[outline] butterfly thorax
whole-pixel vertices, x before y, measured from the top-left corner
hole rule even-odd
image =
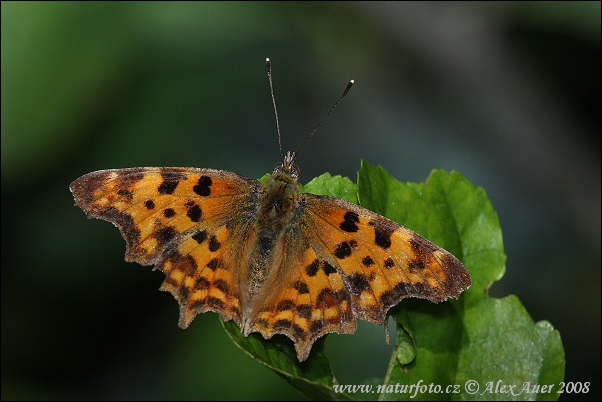
[[[266,236],[272,236],[277,237],[282,234],[291,218],[299,199],[299,189],[297,179],[290,174],[282,172],[274,172],[264,183],[261,188],[260,195],[260,210],[257,217],[257,228],[260,233],[265,232]]]
[[[258,215],[258,229],[278,235],[282,233],[287,224],[290,220],[298,202],[299,194],[299,188],[297,180],[299,172],[298,167],[294,165],[295,153],[287,152],[282,163],[276,165],[272,174],[262,185],[260,193],[260,200],[261,208]]]

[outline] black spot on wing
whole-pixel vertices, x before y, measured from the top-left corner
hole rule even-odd
[[[171,208],[166,208],[163,212],[163,214],[166,218],[170,218],[174,216],[175,216],[176,212]]]
[[[312,277],[316,275],[318,271],[320,263],[321,262],[317,259],[315,259],[312,263],[305,267],[306,274],[310,277]]]
[[[202,217],[202,211],[201,209],[198,205],[194,204],[196,205],[190,207],[187,212],[187,215],[192,222],[200,222]]]
[[[298,305],[296,308],[297,315],[301,318],[310,318],[312,309],[311,305],[305,304],[301,305]]]
[[[153,201],[149,199],[145,203],[145,207],[149,210],[151,210],[155,208],[155,205]]]
[[[359,223],[359,217],[357,213],[350,211],[349,211],[345,213],[343,222],[341,222],[340,227],[343,230],[347,232],[356,232],[359,230],[356,224],[357,223]]]
[[[337,270],[331,265],[325,261],[323,263],[322,269],[326,276],[328,276],[337,272]]]
[[[370,256],[367,256],[362,259],[362,261],[363,265],[367,267],[373,266],[375,262],[374,261]]]
[[[180,172],[168,171],[161,171],[162,181],[158,188],[158,192],[161,194],[172,194],[175,190],[179,182],[186,179],[186,175]]]
[[[213,271],[215,271],[220,265],[219,259],[215,258],[213,258],[208,262],[206,266]]]
[[[370,289],[370,285],[364,274],[355,273],[348,276],[349,282],[351,286],[351,289],[354,294],[359,294]]]
[[[199,231],[191,237],[196,241],[199,244],[203,243],[207,238],[208,236],[206,230],[202,230],[204,231]]]
[[[338,244],[335,249],[334,254],[338,259],[343,259],[351,255],[352,251],[352,247],[356,246],[357,244],[353,241],[349,241],[351,242],[343,242]]]
[[[299,292],[299,294],[305,294],[309,293],[309,289],[307,284],[304,282],[300,281],[296,281],[293,285],[293,288]]]
[[[162,248],[166,244],[172,241],[177,234],[177,231],[172,226],[166,226],[161,228],[157,229],[153,235],[157,240],[158,244],[158,248]]]
[[[388,220],[382,218],[380,219],[374,219],[369,222],[370,225],[374,227],[375,235],[375,244],[384,249],[388,249],[391,245],[391,236],[395,231],[398,227],[398,225]]]
[[[211,252],[215,252],[216,251],[221,247],[221,243],[217,240],[216,236],[211,236],[209,240],[209,249]]]
[[[208,196],[211,194],[211,190],[212,180],[209,176],[201,176],[198,181],[198,184],[193,187],[193,191],[200,196]]]

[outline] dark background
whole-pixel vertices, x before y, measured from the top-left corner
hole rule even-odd
[[[297,158],[303,183],[326,171],[354,178],[361,158],[384,167],[399,180],[423,182],[433,168],[455,169],[486,190],[500,218],[508,258],[506,275],[489,290],[497,298],[516,293],[535,321],[548,320],[560,331],[566,353],[566,381],[590,382],[590,393],[575,398],[600,399],[600,225],[600,2],[532,3],[24,3],[2,2],[2,303],[2,399],[158,399],[299,398],[299,394],[276,375],[244,354],[230,341],[212,312],[198,317],[186,332],[177,328],[178,306],[170,294],[157,291],[164,275],[124,261],[125,243],[111,224],[86,218],[75,206],[67,185],[79,176],[98,169],[144,166],[187,166],[226,169],[255,179],[270,171],[280,158],[264,60],[271,57],[285,151],[296,150],[352,78],[357,84]],[[345,385],[385,373],[389,355],[382,328],[365,323],[354,336],[329,335],[326,347],[339,381]]]

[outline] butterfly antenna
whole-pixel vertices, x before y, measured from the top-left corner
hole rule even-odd
[[[293,161],[309,140],[314,134],[320,126],[326,119],[334,110],[340,102],[347,94],[351,88],[354,84],[354,80],[351,80],[347,85],[345,89],[341,95],[335,103],[330,110],[324,117],[316,126],[309,135],[303,143],[296,153],[293,154]]]
[[[282,149],[281,136],[278,115],[275,100],[273,88],[272,75],[271,62],[269,58],[266,58],[266,66],[269,82],[271,95],[275,114],[277,130],[280,153],[281,158],[282,156]]]

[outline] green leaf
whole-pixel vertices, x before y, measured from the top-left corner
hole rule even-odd
[[[564,376],[564,353],[559,333],[546,320],[535,324],[515,295],[495,300],[487,295],[487,289],[504,275],[506,261],[498,218],[483,189],[475,187],[458,172],[433,171],[425,183],[400,183],[380,167],[374,167],[363,161],[358,176],[357,193],[350,179],[324,174],[302,187],[302,192],[339,197],[366,207],[413,230],[449,251],[463,261],[472,278],[472,286],[456,300],[435,304],[425,300],[407,299],[389,311],[397,322],[396,348],[392,355],[386,376],[380,387],[372,381],[364,383],[372,392],[365,388],[353,394],[341,393],[323,350],[324,341],[315,344],[307,361],[298,363],[292,341],[281,335],[266,341],[257,333],[244,338],[234,323],[224,323],[228,333],[241,348],[284,378],[308,397],[318,399],[363,399],[376,396],[384,400],[419,399],[529,399],[554,400],[558,398],[558,385]],[[548,386],[545,392],[537,392],[536,386]],[[345,387],[346,391],[353,392],[353,388]]]
[[[295,348],[291,340],[281,335],[277,335],[266,341],[259,333],[253,333],[246,337],[240,331],[238,327],[233,321],[223,322],[224,328],[233,341],[244,351],[260,363],[268,367],[303,393],[306,397],[319,400],[351,400],[347,394],[335,393],[333,387],[336,383],[329,363],[323,351],[325,338],[322,338],[315,343],[312,349],[310,358],[301,363],[297,360]]]
[[[328,195],[343,199],[354,204],[358,204],[358,199],[356,185],[348,178],[340,176],[332,176],[328,173],[324,173],[320,177],[315,178],[305,185],[300,186],[301,193],[310,193],[318,195]]]
[[[559,334],[547,321],[535,324],[515,295],[496,300],[487,296],[487,290],[493,282],[500,279],[505,271],[502,235],[497,216],[483,189],[474,187],[458,172],[433,171],[425,184],[400,183],[379,167],[373,167],[362,161],[362,168],[358,177],[358,191],[362,205],[386,216],[426,237],[451,252],[463,261],[474,283],[459,299],[437,305],[424,300],[410,299],[403,302],[393,315],[398,321],[398,331],[410,333],[416,347],[416,359],[406,366],[398,358],[389,369],[385,385],[435,384],[442,387],[423,389],[419,392],[402,394],[384,393],[380,399],[558,399],[557,388],[564,375],[564,354]],[[534,393],[521,391],[527,382],[531,385],[555,385],[551,393]],[[513,392],[495,392],[495,384],[500,380],[507,386],[515,385]],[[474,394],[467,390],[467,384],[478,384],[480,390]],[[493,384],[493,390],[489,393],[486,388]],[[407,328],[408,319],[412,328]]]

